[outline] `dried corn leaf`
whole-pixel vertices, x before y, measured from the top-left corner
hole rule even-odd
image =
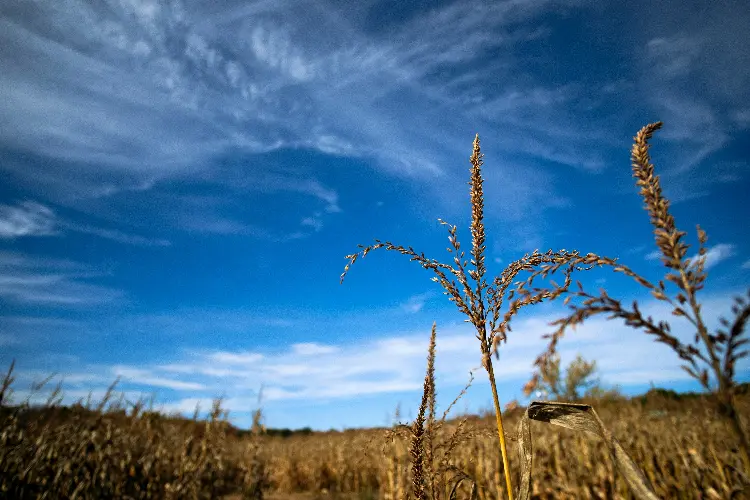
[[[454,478],[455,483],[452,488],[449,496],[449,500],[457,500],[458,490],[461,484],[465,481],[470,481],[472,485],[470,492],[470,500],[478,500],[478,489],[476,481],[466,474],[460,470],[454,469],[457,474]]]
[[[569,403],[535,401],[530,404],[518,425],[519,456],[521,464],[521,482],[517,496],[518,500],[528,500],[530,496],[530,483],[532,468],[532,445],[530,429],[530,420],[534,420],[564,427],[577,431],[583,431],[600,437],[607,444],[611,457],[637,499],[642,500],[654,500],[658,499],[646,477],[629,456],[620,444],[604,426],[596,412],[590,405]]]

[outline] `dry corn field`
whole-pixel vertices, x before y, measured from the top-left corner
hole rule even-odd
[[[60,386],[52,392],[44,408],[12,405],[13,365],[0,387],[0,498],[290,498],[335,498],[399,500],[504,499],[652,499],[656,498],[697,499],[750,498],[750,446],[746,432],[750,393],[735,377],[736,362],[747,355],[743,334],[750,315],[750,305],[744,297],[736,297],[732,319],[721,319],[722,328],[712,332],[705,326],[698,296],[706,278],[706,232],[697,227],[698,257],[690,259],[675,222],[648,153],[648,141],[662,123],[654,123],[638,131],[632,151],[633,173],[651,223],[667,275],[655,284],[613,258],[567,250],[528,253],[490,281],[486,280],[482,156],[477,135],[471,160],[472,245],[468,262],[458,242],[456,226],[448,226],[452,265],[431,259],[407,246],[378,241],[349,256],[341,281],[355,262],[378,248],[401,253],[427,270],[474,327],[495,410],[489,417],[447,418],[450,407],[439,418],[435,404],[435,349],[439,341],[434,324],[429,340],[422,398],[415,420],[392,428],[275,437],[263,427],[260,409],[255,413],[251,430],[241,433],[227,424],[226,414],[217,400],[207,421],[167,418],[146,409],[144,403],[112,400],[114,386],[101,403],[61,407]],[[667,344],[684,363],[683,368],[705,388],[704,394],[679,397],[673,392],[653,389],[646,396],[627,399],[614,392],[599,392],[598,396],[576,397],[576,385],[561,388],[556,346],[568,329],[602,312]],[[510,322],[521,308],[564,297],[572,313],[556,322],[547,350],[535,361],[536,371],[524,389],[527,395],[540,387],[552,388],[556,401],[532,401],[527,408],[511,407],[502,413],[496,384],[503,367],[492,363],[511,331]],[[671,333],[670,323],[643,316],[635,301],[630,309],[603,291],[600,296],[589,295],[579,282],[577,291],[570,288],[573,275],[596,267],[609,268],[643,285],[654,298],[672,305],[672,315],[687,318],[695,328],[695,342],[686,344]],[[558,272],[564,275],[563,284],[540,289],[538,282]],[[530,273],[528,279],[515,281],[521,272]]]
[[[750,490],[744,490],[739,455],[732,449],[730,436],[706,407],[705,401],[674,402],[655,396],[644,405],[639,401],[611,403],[600,413],[603,420],[647,475],[659,497],[693,499],[748,498]],[[359,433],[326,434],[269,441],[271,491],[281,493],[279,498],[302,491],[320,494],[357,494],[351,498],[411,499],[411,465],[408,439],[385,439],[382,431],[364,431]],[[531,498],[605,499],[610,498],[632,498],[625,483],[617,474],[603,443],[569,431],[534,423],[534,460]],[[477,497],[481,499],[505,498],[500,455],[494,440],[494,418],[468,420],[451,454],[450,463],[478,483]],[[449,472],[442,477],[444,489],[435,496],[448,499],[457,474]],[[457,492],[457,498],[470,498],[471,481],[464,481]],[[518,411],[507,416],[513,430],[520,415]],[[743,396],[741,408],[746,416],[750,398]],[[507,436],[511,442],[515,441],[514,431]],[[514,478],[518,481],[518,471],[512,468]]]
[[[750,490],[744,490],[739,456],[730,444],[731,438],[701,400],[678,402],[663,399],[656,395],[643,404],[638,400],[607,404],[600,416],[649,478],[659,498],[747,498]],[[345,433],[321,434],[284,440],[270,440],[266,445],[271,457],[270,488],[283,499],[296,492],[308,492],[322,498],[351,494],[351,498],[411,499],[411,465],[408,439],[385,439],[383,430]],[[558,498],[581,499],[632,498],[626,485],[618,476],[603,444],[576,433],[540,424],[534,424],[534,461],[531,499]],[[467,420],[449,462],[478,483],[477,499],[505,498],[500,455],[494,440],[494,418]],[[435,496],[449,498],[457,473],[444,474],[444,490]],[[471,481],[464,481],[456,493],[456,498],[470,498]],[[506,416],[513,430],[521,413],[517,411]],[[741,408],[746,416],[750,398],[743,396]],[[507,436],[511,443],[515,441],[514,431]],[[518,482],[518,470],[512,469],[514,477]]]
[[[56,409],[46,411],[47,418],[24,419],[7,411],[2,416],[3,432],[0,453],[2,498],[39,498],[46,492],[49,498],[289,498],[396,499],[411,498],[412,473],[408,439],[383,429],[294,435],[286,438],[257,435],[237,437],[227,425],[174,420],[107,409],[101,413]],[[713,499],[750,497],[744,488],[741,461],[729,435],[704,397],[670,399],[655,393],[643,400],[591,402],[600,408],[600,417],[648,477],[659,498]],[[570,431],[533,422],[534,460],[530,498],[560,498],[581,499],[634,498],[612,464],[603,443]],[[450,420],[441,431],[444,446],[452,439],[449,463],[462,473],[448,471],[436,478],[435,498],[448,498],[461,473],[477,482],[476,499],[504,498],[500,455],[494,439],[494,417]],[[455,491],[456,498],[470,498],[472,482],[466,479]],[[522,409],[506,412],[507,425],[514,430]],[[750,394],[742,394],[738,403],[744,417],[750,404]],[[515,448],[515,432],[507,434],[511,449]],[[518,482],[518,471],[512,467],[513,478]]]

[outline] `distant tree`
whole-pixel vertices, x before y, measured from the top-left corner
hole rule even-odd
[[[580,354],[568,365],[564,378],[561,375],[559,354],[555,354],[540,370],[541,380],[536,389],[544,396],[553,398],[554,400],[571,402],[579,400],[583,397],[597,399],[619,395],[619,390],[608,390],[601,387],[601,382],[599,378],[593,378],[596,371],[596,361],[588,362]]]

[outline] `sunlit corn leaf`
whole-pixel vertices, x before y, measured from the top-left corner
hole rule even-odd
[[[517,496],[518,500],[528,500],[530,496],[530,483],[532,468],[532,444],[530,428],[530,420],[534,420],[560,426],[577,431],[581,431],[595,435],[604,440],[608,447],[612,458],[636,498],[640,500],[654,500],[658,499],[646,477],[618,442],[604,426],[594,409],[590,405],[569,403],[533,401],[529,406],[518,424],[519,457],[521,465],[521,482]]]

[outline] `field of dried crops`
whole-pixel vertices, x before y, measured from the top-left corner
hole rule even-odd
[[[747,498],[750,493],[744,486],[741,461],[730,435],[704,398],[694,398],[679,401],[662,396],[655,392],[643,401],[635,397],[632,401],[598,404],[600,417],[646,475],[660,498]],[[270,490],[284,494],[298,492],[359,493],[359,498],[408,499],[411,485],[409,444],[406,439],[385,439],[383,430],[321,434],[268,441],[264,446],[269,455]],[[632,498],[624,481],[619,477],[602,441],[558,427],[532,422],[534,457],[532,480],[532,498],[567,498],[571,499]],[[494,437],[494,417],[483,419],[468,419],[457,437],[449,460],[458,470],[444,474],[445,483],[439,498],[447,498],[458,477],[468,476],[457,491],[457,498],[469,498],[472,480],[477,481],[477,498],[505,498],[500,455]],[[510,448],[515,449],[515,429],[522,409],[507,414]],[[750,398],[744,394],[739,400],[742,415],[746,417]],[[512,467],[515,485],[519,482],[518,471]],[[444,432],[451,433],[457,424],[455,420]]]
[[[271,436],[262,433],[239,435],[216,414],[213,422],[168,419],[148,413],[117,410],[110,406],[100,412],[57,408],[32,413],[4,407],[0,451],[0,491],[3,498],[37,498],[41,496],[88,498],[288,498],[395,499],[412,498],[412,465],[408,437],[389,429],[380,429]],[[675,398],[665,391],[651,391],[647,397],[620,401],[591,401],[605,424],[646,475],[660,498],[711,499],[750,497],[742,471],[741,460],[730,434],[706,397]],[[534,458],[530,498],[634,498],[619,475],[601,440],[556,426],[531,422]],[[435,462],[446,449],[446,465],[430,487],[436,498],[449,498],[452,490],[462,477],[454,498],[471,498],[472,485],[476,483],[475,499],[505,498],[501,459],[496,440],[493,416],[485,418],[469,417],[448,421],[435,438]],[[505,414],[509,448],[515,457],[516,425],[523,411],[522,407]],[[738,405],[744,418],[750,405],[750,393],[738,396]],[[516,460],[511,467],[514,484],[520,483]]]

